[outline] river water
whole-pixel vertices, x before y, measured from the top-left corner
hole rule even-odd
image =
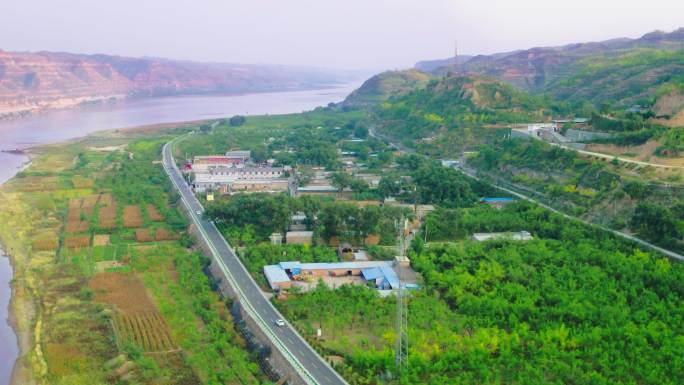
[[[21,149],[42,144],[55,143],[83,136],[96,131],[145,125],[228,117],[238,114],[245,115],[277,114],[301,112],[344,99],[351,91],[358,87],[361,83],[353,83],[334,88],[319,90],[296,91],[220,96],[189,96],[143,99],[133,100],[119,103],[113,106],[91,107],[84,109],[57,111],[13,121],[0,122],[0,150]],[[8,321],[9,303],[11,295],[11,286],[12,269],[8,259],[0,248],[0,385],[9,385],[13,365],[18,353],[16,336]],[[0,184],[5,182],[18,172],[28,160],[25,156],[0,152]]]

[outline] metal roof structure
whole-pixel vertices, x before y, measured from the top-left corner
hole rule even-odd
[[[361,272],[363,277],[368,281],[375,280],[375,279],[384,277],[383,273],[381,269],[377,267],[372,267],[374,268],[367,268],[362,270]]]
[[[284,270],[276,265],[268,265],[263,267],[264,274],[271,288],[275,290],[278,286],[278,283],[286,282],[290,282],[290,279]]]
[[[391,266],[380,266],[380,268],[383,274],[386,281],[388,282],[392,289],[399,289],[400,287],[400,281],[394,270]]]
[[[481,197],[480,202],[509,202],[514,200],[513,198],[501,197],[497,198],[482,198]]]
[[[280,262],[278,265],[280,268],[284,270],[289,269],[299,268],[301,267],[301,263],[298,261],[290,261],[286,262]]]

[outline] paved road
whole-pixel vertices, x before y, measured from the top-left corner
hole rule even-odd
[[[163,149],[163,164],[166,171],[190,212],[191,219],[197,227],[201,235],[211,248],[214,259],[225,275],[227,280],[233,285],[241,303],[250,314],[254,315],[255,320],[264,332],[301,375],[307,383],[325,385],[343,385],[347,384],[308,344],[293,328],[289,323],[281,327],[275,325],[274,320],[284,318],[265,297],[258,286],[249,274],[233,250],[212,222],[205,219],[196,212],[203,213],[203,207],[184,180],[173,159],[171,142],[165,145]]]
[[[546,143],[563,148],[564,149],[577,152],[581,154],[602,158],[608,160],[616,159],[621,162],[634,164],[644,166],[648,166],[657,168],[674,169],[684,169],[684,166],[670,165],[654,163],[642,161],[635,160],[607,154],[578,149],[556,143],[546,142]]]

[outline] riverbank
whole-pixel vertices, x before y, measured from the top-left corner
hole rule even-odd
[[[17,263],[15,255],[20,251],[10,253],[9,250],[13,250],[11,240],[0,240],[0,318],[8,322],[0,328],[0,355],[3,359],[0,363],[0,384],[5,385],[10,383],[15,384],[32,383],[27,375],[21,374],[25,371],[20,368],[20,362],[17,358],[27,353],[30,347],[30,336],[28,323],[20,325],[18,314],[31,307],[32,303],[31,299],[26,297],[19,298],[16,294],[17,278],[14,267]],[[2,157],[7,159],[2,159],[7,167],[4,172],[0,172],[0,188],[15,175],[29,168],[31,164],[31,156],[27,151],[20,154],[14,154],[2,153]]]
[[[18,218],[23,218],[26,213],[25,207],[19,200],[0,190],[0,200],[4,207],[11,208],[8,216],[0,212],[0,243],[5,251],[12,274],[10,289],[10,295],[7,318],[15,337],[14,341],[16,349],[3,352],[13,354],[7,362],[13,362],[11,375],[2,379],[8,383],[19,385],[35,383],[31,368],[30,355],[36,318],[32,286],[30,281],[26,280],[25,269],[28,259],[28,252],[22,244],[27,228],[26,224],[22,225]]]

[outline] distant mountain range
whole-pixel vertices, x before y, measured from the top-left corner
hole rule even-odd
[[[393,96],[397,97],[426,86],[431,80],[436,81],[448,74],[457,77],[475,77],[505,82],[530,95],[545,98],[549,107],[551,102],[555,109],[586,116],[599,110],[625,111],[629,109],[648,110],[666,126],[684,126],[684,27],[670,33],[655,31],[636,39],[619,38],[601,42],[572,44],[559,47],[541,47],[502,53],[459,58],[459,66],[454,66],[453,59],[448,59],[418,62],[414,69],[381,73],[369,79],[343,102],[343,106],[351,108],[363,107],[385,101]]]
[[[537,47],[529,49],[488,55],[481,55],[470,57],[464,57],[463,63],[459,63],[458,70],[466,73],[492,76],[526,90],[534,92],[547,91],[549,86],[554,84],[560,79],[566,78],[574,74],[581,69],[583,59],[594,56],[600,55],[607,59],[618,57],[626,52],[638,49],[650,49],[679,50],[684,49],[684,27],[669,33],[658,31],[648,33],[637,39],[620,38],[599,42],[579,43],[556,47]],[[453,58],[448,59],[418,62],[414,68],[442,75],[453,70]]]
[[[104,55],[89,55],[47,52],[26,53],[0,51],[0,117],[16,117],[54,108],[67,108],[92,103],[99,103],[136,96],[159,96],[185,94],[233,93],[279,91],[320,88],[353,80],[356,74],[311,68],[266,65],[203,63],[152,58],[138,58]]]

